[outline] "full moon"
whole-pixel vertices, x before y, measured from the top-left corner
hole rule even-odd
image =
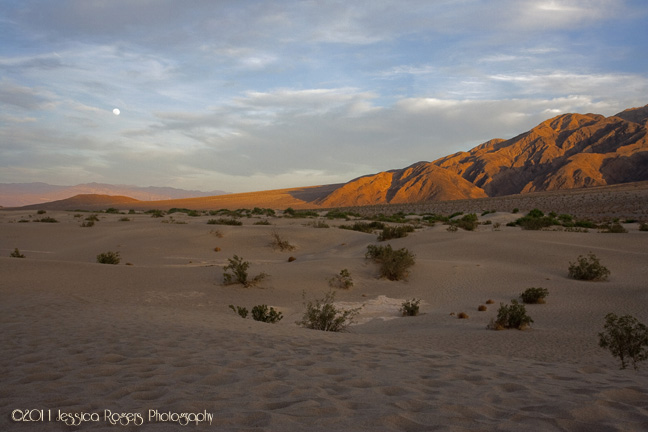
[[[113,112],[113,114],[117,116],[120,115],[120,110],[118,108],[114,108],[112,112]]]

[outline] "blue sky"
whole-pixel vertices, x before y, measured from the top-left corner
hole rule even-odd
[[[239,192],[344,182],[361,175],[397,168],[468,149],[490,139],[514,137],[547,119],[566,112],[610,114],[648,103],[648,3],[642,0],[592,0],[310,1],[42,0],[0,1],[0,183],[39,181],[63,185],[96,182]]]

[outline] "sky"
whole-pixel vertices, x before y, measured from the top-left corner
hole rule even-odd
[[[627,108],[648,105],[648,3],[644,0],[357,0],[351,1],[167,0],[0,0],[0,183],[43,182],[65,186],[91,182],[241,192],[340,183],[365,175],[435,159],[471,148],[493,138],[511,138],[558,114],[575,112],[613,115]]]

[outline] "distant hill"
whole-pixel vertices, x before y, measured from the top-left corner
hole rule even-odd
[[[85,195],[90,194],[127,196],[137,200],[146,201],[165,200],[222,195],[227,193],[217,190],[208,192],[178,189],[170,187],[142,187],[127,185],[116,185],[96,183],[79,184],[74,186],[60,186],[37,182],[35,183],[0,183],[0,207],[17,207],[48,202],[65,199],[81,194]]]
[[[459,152],[431,162],[420,162],[408,167],[365,176],[350,181],[316,202],[321,206],[332,207],[394,203],[405,203],[503,196],[524,193],[610,185],[648,180],[648,143],[647,134],[648,106],[629,109],[610,117],[594,114],[564,114],[543,122],[529,131],[507,140],[494,138],[466,152]]]

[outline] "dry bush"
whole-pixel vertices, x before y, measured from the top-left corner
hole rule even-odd
[[[278,249],[281,251],[291,251],[295,249],[295,246],[291,244],[286,240],[281,237],[277,230],[273,230],[271,233],[271,237],[270,246],[274,249]]]
[[[482,312],[487,310],[487,306],[483,305],[481,305],[478,307],[478,311]]]
[[[589,253],[587,258],[581,255],[578,258],[577,263],[570,262],[568,275],[571,278],[579,280],[592,281],[606,281],[610,273],[608,269],[600,264],[600,260],[592,253]]]

